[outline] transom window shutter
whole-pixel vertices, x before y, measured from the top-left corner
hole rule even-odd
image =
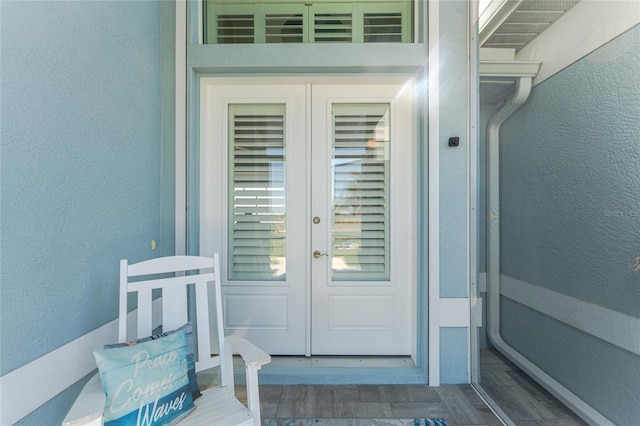
[[[364,13],[364,42],[402,42],[402,13]]]
[[[265,19],[265,41],[268,43],[299,43],[303,42],[303,18],[302,14],[266,14]]]
[[[307,8],[303,4],[279,5],[267,4],[263,6],[265,29],[265,43],[300,43],[308,41],[305,32],[307,17]]]
[[[354,6],[349,4],[333,4],[329,5],[325,4],[316,4],[310,6],[311,14],[312,36],[314,42],[344,42],[351,43],[354,39]]]
[[[332,260],[332,274],[334,280],[389,280],[389,150],[390,146],[389,125],[389,104],[334,104],[332,114],[333,127],[332,184],[333,193]]]
[[[233,280],[285,280],[285,271],[285,106],[278,104],[234,104],[229,106],[230,183],[229,222],[229,278]]]
[[[231,5],[221,8],[216,8],[210,7],[207,11],[207,26],[212,28],[208,36],[208,43],[230,44],[234,43],[253,43],[256,41],[255,36],[255,20],[254,7],[250,5]]]
[[[367,43],[378,42],[409,42],[411,38],[411,0],[367,1],[352,2],[344,1],[315,0],[311,2],[295,1],[280,3],[272,3],[267,1],[209,0],[204,2],[206,10],[205,29],[205,42],[222,44],[237,43],[292,43],[325,42]]]
[[[314,19],[314,41],[319,42],[352,42],[352,19],[350,14],[325,13],[323,14],[315,14]]]

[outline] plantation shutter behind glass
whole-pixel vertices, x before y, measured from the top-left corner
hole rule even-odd
[[[244,43],[255,43],[255,17],[254,6],[250,5],[225,5],[217,8],[210,6],[207,11],[208,20],[207,25],[211,31],[206,31],[205,33],[209,43],[229,44]]]
[[[305,31],[307,16],[307,8],[302,4],[281,5],[277,4],[267,4],[263,6],[265,41],[267,43],[300,43],[307,42],[307,35]]]
[[[332,162],[333,215],[332,238],[333,245],[332,260],[332,274],[334,280],[389,280],[389,150],[390,146],[389,125],[389,104],[334,104],[332,112],[333,129]]]
[[[206,1],[205,38],[205,43],[231,44],[244,43],[342,43],[410,42],[411,38],[411,2],[406,0],[397,0],[385,2],[376,1],[372,2],[334,2],[328,1],[277,3],[262,0],[254,2],[218,1]]]
[[[354,41],[354,6],[351,4],[315,4],[310,7],[311,11],[311,22],[313,38],[313,42],[345,42],[350,43]]]
[[[393,43],[405,43],[411,41],[411,6],[410,2],[403,1],[399,2],[377,3],[361,3],[363,25],[362,32],[363,36],[362,41],[366,43],[386,42]]]
[[[229,220],[229,278],[233,280],[285,280],[285,105],[277,104],[235,104],[229,106],[230,185]]]

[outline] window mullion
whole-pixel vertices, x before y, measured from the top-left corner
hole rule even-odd
[[[352,5],[352,42],[355,43],[364,43],[364,19],[363,6],[357,2]]]
[[[265,18],[265,5],[261,4],[256,4],[254,11],[254,43],[266,43]]]

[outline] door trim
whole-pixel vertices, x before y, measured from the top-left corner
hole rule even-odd
[[[245,78],[224,78],[208,77],[200,79],[201,108],[207,108],[203,111],[214,111],[209,104],[213,102],[213,95],[208,93],[215,93],[216,87],[225,92],[224,99],[229,98],[229,87],[234,86],[251,87],[251,85],[274,88],[280,85],[292,87],[303,87],[306,94],[306,121],[311,124],[312,118],[312,85],[325,85],[337,86],[347,84],[383,84],[387,87],[395,85],[399,89],[414,78],[406,76],[402,78],[395,76],[385,78],[378,76],[370,78],[364,78],[330,77],[321,76],[314,78],[262,78],[249,80]],[[219,203],[218,198],[220,190],[215,191],[218,195],[213,194],[214,199],[210,196],[201,193],[204,188],[205,182],[210,182],[213,177],[224,186],[226,163],[216,166],[211,171],[211,166],[204,163],[201,167],[207,168],[200,171],[200,187],[197,191],[200,198],[200,252],[209,252],[215,249],[219,251],[222,247],[216,248],[220,244],[224,245],[225,235],[224,217],[218,217],[225,210],[214,207]],[[414,360],[418,359],[417,352],[417,317],[418,303],[416,299],[417,275],[415,270],[407,275],[411,284],[407,286],[410,314],[409,332],[411,337],[408,345],[409,352]],[[200,160],[210,157],[212,148],[208,141],[213,134],[217,134],[221,130],[212,130],[210,123],[202,122],[200,126]],[[307,282],[305,296],[305,303],[309,313],[312,308],[311,293]],[[312,138],[313,126],[306,126],[307,144],[311,143]],[[305,355],[309,356],[311,352],[311,339],[307,338],[305,342]],[[304,233],[310,242],[311,225],[305,221]],[[412,185],[415,193],[416,177],[415,167],[410,168],[415,170],[411,174]],[[306,211],[310,213],[311,197],[305,197]],[[412,149],[416,149],[415,131],[404,136],[414,139]],[[410,208],[415,211],[417,192],[409,198],[413,200]],[[306,162],[307,170],[311,169],[312,156],[306,155]],[[216,247],[211,246],[209,239],[204,239],[202,235],[214,235],[213,243]],[[305,183],[308,195],[311,193],[311,182],[309,178]],[[308,338],[310,335],[311,321],[307,321],[305,326]],[[417,112],[413,109],[411,122],[415,125]],[[413,229],[416,229],[415,219],[418,212],[414,212],[412,221]],[[209,225],[204,217],[213,217],[214,223]],[[308,273],[310,265],[307,258],[305,269]],[[220,158],[226,158],[225,152],[220,152]],[[411,267],[415,268],[418,262],[413,261]],[[414,256],[415,260],[416,243],[414,240]],[[401,92],[405,94],[412,92],[407,91]],[[412,230],[408,235],[414,235]],[[223,243],[217,244],[218,239]],[[397,224],[391,228],[396,229]],[[391,185],[396,187],[397,183]],[[394,174],[398,174],[399,169]]]
[[[440,380],[440,280],[440,222],[439,215],[440,187],[439,178],[440,172],[439,165],[440,151],[439,147],[440,135],[440,117],[439,74],[440,62],[439,39],[440,5],[438,1],[429,2],[428,25],[428,44],[429,60],[427,76],[428,80],[428,104],[427,108],[428,122],[428,141],[433,142],[428,144],[428,205],[427,209],[428,217],[428,347],[428,374],[430,386],[440,386]]]

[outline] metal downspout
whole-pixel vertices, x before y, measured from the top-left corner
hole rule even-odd
[[[532,77],[520,77],[516,85],[516,92],[509,102],[502,107],[490,121],[488,125],[488,202],[489,216],[487,234],[487,309],[488,337],[492,344],[503,354],[520,368],[546,388],[552,394],[586,421],[591,424],[601,426],[614,424],[576,395],[538,367],[503,340],[500,333],[500,233],[499,210],[500,191],[499,186],[499,134],[501,125],[526,101],[531,91]]]

